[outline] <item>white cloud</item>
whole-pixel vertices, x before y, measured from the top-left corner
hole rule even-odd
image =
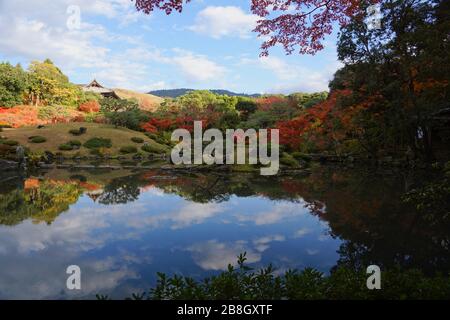
[[[245,57],[241,58],[237,65],[251,65],[271,71],[278,81],[273,85],[265,90],[266,93],[290,93],[298,91],[305,92],[311,92],[324,91],[328,90],[328,84],[334,73],[341,65],[336,61],[329,63],[325,68],[316,69],[310,68],[295,62],[289,62],[284,59],[271,55],[267,57],[261,57],[257,59],[252,59]]]
[[[223,243],[216,240],[211,240],[209,241],[195,244],[189,247],[187,250],[193,253],[193,258],[196,264],[205,270],[226,270],[228,265],[229,264],[236,265],[237,257],[240,253],[247,252],[246,259],[247,257],[246,263],[254,263],[261,260],[261,254],[256,252],[250,248],[248,248],[245,241],[237,241],[233,243]]]
[[[241,8],[233,6],[210,6],[199,12],[194,25],[188,27],[188,29],[198,33],[207,35],[214,38],[218,39],[225,36],[230,36],[244,38],[248,38],[256,25],[256,22],[259,18],[255,15],[245,13]]]
[[[226,68],[212,61],[205,56],[182,50],[176,50],[179,54],[171,59],[174,64],[181,69],[187,79],[191,81],[204,81],[222,78],[225,74],[227,72]]]

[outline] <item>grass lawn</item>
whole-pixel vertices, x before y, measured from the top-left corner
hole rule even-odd
[[[57,148],[62,144],[67,143],[72,140],[78,140],[83,144],[88,140],[95,137],[102,138],[111,139],[112,143],[112,147],[107,149],[107,153],[111,155],[120,155],[120,147],[131,146],[135,146],[140,151],[141,144],[132,142],[131,138],[136,137],[140,137],[151,146],[164,152],[169,151],[168,147],[160,144],[149,138],[145,134],[124,128],[116,128],[111,125],[101,124],[76,122],[78,123],[58,124],[47,125],[43,128],[39,130],[36,126],[30,127],[25,127],[14,129],[5,129],[0,134],[10,140],[18,141],[20,144],[29,148],[33,151],[50,151],[54,153],[59,152],[68,156],[78,155],[82,156],[90,154],[90,150],[82,146],[79,150],[62,151]],[[74,136],[68,132],[72,129],[78,129],[81,127],[87,128],[87,133],[78,136]],[[28,138],[34,136],[40,136],[45,137],[48,141],[41,143],[31,143]]]

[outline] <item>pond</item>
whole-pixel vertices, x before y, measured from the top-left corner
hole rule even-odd
[[[26,177],[13,177],[3,181],[0,187],[0,299],[95,299],[95,293],[106,294],[114,298],[124,298],[134,292],[146,291],[155,284],[157,272],[189,276],[199,279],[216,274],[235,263],[238,253],[246,252],[249,266],[257,268],[273,263],[279,273],[292,269],[315,268],[325,273],[340,265],[364,267],[374,263],[382,267],[419,268],[426,272],[449,270],[448,225],[425,221],[401,202],[401,195],[421,180],[420,174],[412,173],[396,174],[389,172],[349,169],[338,167],[319,167],[308,172],[274,177],[264,177],[252,174],[222,174],[211,172],[207,174],[185,174],[152,170],[137,172],[121,170],[81,170],[75,171],[56,169],[34,173]],[[66,285],[68,265],[79,265],[82,273],[82,290],[67,290]]]

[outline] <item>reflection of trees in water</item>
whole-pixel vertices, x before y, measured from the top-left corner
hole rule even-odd
[[[357,268],[375,264],[389,268],[397,266],[404,268],[418,267],[427,272],[444,271],[450,270],[450,215],[434,212],[418,212],[414,206],[401,201],[403,195],[408,191],[405,187],[418,186],[411,182],[411,175],[404,175],[397,177],[375,177],[370,173],[342,172],[337,176],[333,173],[322,171],[320,179],[312,176],[304,181],[311,179],[316,186],[315,191],[304,197],[309,203],[314,204],[319,199],[325,206],[312,205],[312,212],[328,223],[331,229],[331,235],[345,240],[339,251],[340,257],[338,264],[346,265]],[[415,177],[417,182],[423,180],[419,177]],[[322,186],[317,190],[317,184]]]
[[[344,241],[339,250],[340,257],[338,264],[358,268],[373,264],[388,268],[398,265],[404,268],[419,267],[425,271],[450,270],[450,215],[415,210],[415,207],[404,203],[400,200],[407,190],[418,185],[414,182],[423,180],[405,172],[399,176],[381,176],[367,171],[347,170],[340,168],[318,168],[309,175],[296,177],[292,176],[265,177],[251,174],[177,174],[154,171],[110,180],[100,191],[97,200],[103,204],[123,204],[137,200],[145,187],[157,187],[165,192],[179,195],[188,200],[201,203],[228,201],[232,196],[243,197],[259,196],[273,200],[304,201],[310,212],[329,224],[331,236],[338,237]],[[0,224],[13,225],[29,218],[50,223],[62,212],[66,211],[72,203],[76,202],[83,189],[81,182],[59,182],[51,181],[41,181],[37,187],[24,190],[22,185],[0,194]]]
[[[162,174],[159,172],[151,171],[142,176],[141,179],[145,185],[159,188],[165,192],[179,195],[185,199],[199,203],[218,202],[228,201],[231,196],[243,197],[260,196],[274,200],[287,200],[294,201],[298,199],[297,195],[287,192],[282,189],[282,179],[278,177],[264,177],[252,174],[219,174],[215,173],[201,174],[175,174],[177,175]]]
[[[141,183],[137,177],[124,177],[120,178],[114,179],[104,187],[104,191],[98,198],[98,202],[102,204],[108,205],[119,204],[124,204],[135,201],[139,198],[140,192]]]
[[[450,270],[450,252],[449,243],[450,217],[446,215],[431,215],[421,213],[401,201],[402,195],[413,187],[417,187],[417,182],[423,179],[407,172],[396,175],[388,175],[355,169],[347,170],[340,168],[322,168],[305,177],[264,177],[244,174],[226,175],[212,175],[178,176],[173,179],[151,179],[157,174],[149,175],[146,179],[153,185],[169,193],[175,193],[189,200],[199,202],[224,201],[235,195],[240,197],[261,196],[274,200],[304,201],[312,213],[329,224],[332,236],[341,238],[344,242],[339,250],[340,258],[338,263],[356,268],[366,267],[372,263],[388,268],[399,266],[404,268],[417,267],[427,271]]]
[[[76,202],[82,193],[82,191],[76,183],[69,183],[50,181],[43,181],[32,188],[26,189],[19,188],[4,194],[0,194],[0,224],[5,225],[15,225],[27,219],[32,218],[34,223],[45,222],[50,224],[56,219],[59,214],[68,210],[70,205]]]

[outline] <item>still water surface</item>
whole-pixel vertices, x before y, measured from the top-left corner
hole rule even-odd
[[[124,171],[75,171],[55,170],[37,173],[33,176],[8,180],[0,185],[0,299],[30,298],[35,299],[52,299],[95,298],[96,293],[107,294],[114,298],[122,298],[134,292],[142,292],[155,284],[157,272],[190,276],[198,279],[215,274],[227,268],[228,263],[234,263],[238,254],[245,251],[250,265],[255,268],[273,263],[279,272],[297,268],[313,267],[325,273],[340,263],[358,267],[373,263],[385,266],[419,267],[424,270],[446,269],[449,265],[449,249],[434,238],[444,232],[438,226],[420,227],[420,221],[403,206],[399,196],[414,185],[414,176],[361,172],[339,168],[318,168],[307,174],[277,177],[264,177],[248,174],[171,174],[155,171],[135,173]],[[66,268],[70,265],[79,265],[82,271],[82,289],[77,291],[66,290]]]

